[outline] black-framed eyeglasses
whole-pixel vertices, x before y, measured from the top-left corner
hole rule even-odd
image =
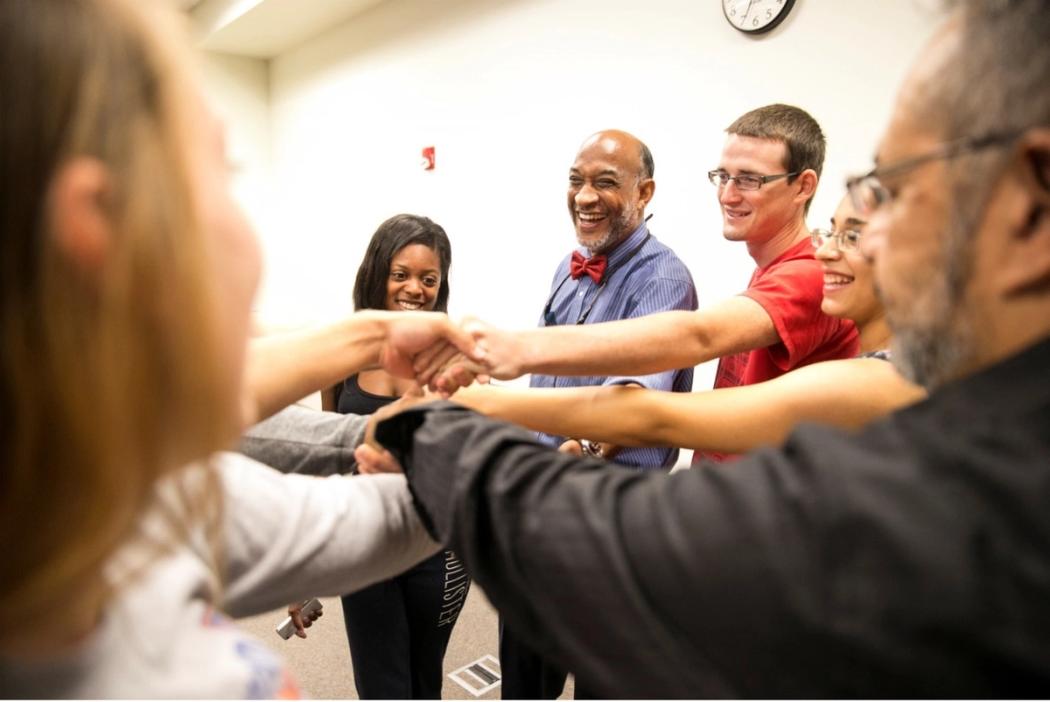
[[[889,203],[892,199],[892,194],[882,181],[891,176],[898,176],[920,166],[937,160],[952,159],[961,155],[1008,143],[1020,136],[1023,130],[1017,129],[995,132],[977,137],[966,137],[946,143],[927,153],[903,159],[893,163],[877,167],[866,174],[846,179],[846,186],[854,208],[863,216],[870,216],[873,212]]]
[[[826,243],[830,241],[834,242],[839,251],[856,251],[859,247],[863,232],[855,229],[849,229],[838,231],[834,231],[826,229],[816,229],[811,232],[811,240],[815,249],[818,249]]]
[[[711,183],[717,187],[723,187],[727,185],[729,181],[733,181],[739,190],[758,190],[763,184],[783,178],[791,177],[799,174],[799,172],[793,172],[770,175],[742,174],[734,176],[729,175],[726,171],[719,169],[708,171],[708,177]]]

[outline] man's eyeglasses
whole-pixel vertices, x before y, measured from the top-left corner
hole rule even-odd
[[[862,232],[858,230],[850,229],[839,231],[837,232],[825,229],[816,229],[811,232],[811,240],[815,249],[818,249],[828,241],[834,241],[839,251],[854,251],[859,248]]]
[[[876,167],[867,174],[847,179],[846,186],[855,209],[863,216],[870,216],[873,212],[889,203],[893,196],[889,189],[883,184],[883,180],[891,176],[897,176],[932,161],[953,158],[994,146],[1004,144],[1017,138],[1023,130],[1011,130],[989,134],[979,137],[967,137],[944,144],[933,151],[883,166]]]
[[[723,187],[727,185],[729,181],[735,182],[736,186],[739,190],[758,190],[763,184],[783,178],[796,176],[800,172],[795,172],[761,176],[753,174],[743,174],[731,176],[724,170],[716,169],[708,172],[708,177],[711,183],[718,187]]]

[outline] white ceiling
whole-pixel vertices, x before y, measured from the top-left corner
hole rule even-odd
[[[286,52],[329,28],[343,22],[386,0],[179,0],[190,12],[195,35],[200,46],[208,50],[256,58],[269,59]]]

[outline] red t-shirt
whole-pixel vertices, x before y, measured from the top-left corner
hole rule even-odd
[[[816,362],[854,357],[859,349],[858,333],[852,321],[829,316],[822,312],[823,266],[815,257],[811,242],[807,239],[793,246],[765,267],[755,269],[745,295],[760,304],[772,320],[781,341],[771,346],[720,358],[714,385],[716,389],[754,384],[775,378],[795,368]],[[696,452],[694,463],[705,457],[720,460],[727,458],[726,454]]]

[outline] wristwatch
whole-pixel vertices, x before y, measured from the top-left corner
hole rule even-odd
[[[600,443],[591,441],[587,439],[580,439],[579,442],[584,455],[600,458],[604,458],[602,447]]]

